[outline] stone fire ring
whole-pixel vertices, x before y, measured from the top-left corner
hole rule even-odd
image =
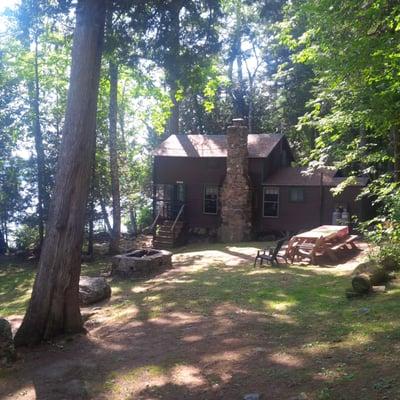
[[[166,270],[172,268],[172,253],[165,250],[161,250],[149,248],[150,249],[141,249],[113,257],[112,262],[112,268],[111,275],[127,279],[133,279],[151,276]]]

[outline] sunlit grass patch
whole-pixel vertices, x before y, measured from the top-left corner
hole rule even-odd
[[[0,316],[6,317],[11,315],[22,314],[25,310],[28,303],[35,274],[35,270],[31,265],[23,266],[16,265],[13,263],[2,262],[0,266]]]

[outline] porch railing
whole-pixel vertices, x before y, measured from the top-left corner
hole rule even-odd
[[[146,231],[152,232],[154,229],[161,215],[161,210],[159,210],[156,217],[155,218],[151,225],[147,228],[146,227]]]
[[[175,227],[179,219],[183,212],[185,205],[184,203],[180,208],[178,213],[171,228],[171,232],[174,232]]]

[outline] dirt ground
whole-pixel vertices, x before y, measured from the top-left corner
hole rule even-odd
[[[339,266],[314,266],[253,268],[252,261],[259,244],[205,249],[187,248],[174,255],[174,268],[152,279],[134,283],[115,282],[111,301],[84,310],[87,334],[62,338],[35,348],[19,350],[19,359],[11,368],[0,370],[0,399],[42,400],[85,399],[242,399],[247,393],[258,393],[262,399],[400,399],[400,392],[395,384],[400,348],[398,341],[373,350],[372,336],[357,336],[358,328],[341,322],[338,306],[348,307],[343,295],[345,280],[363,255],[355,255]],[[367,303],[359,303],[344,312],[357,314]],[[10,318],[16,330],[21,316]],[[374,332],[376,342],[380,332]]]

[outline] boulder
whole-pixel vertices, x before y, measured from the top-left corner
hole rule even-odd
[[[16,356],[16,353],[13,340],[11,326],[9,322],[6,319],[0,318],[0,364],[5,364],[15,360]]]
[[[80,276],[79,289],[80,304],[84,306],[93,304],[108,298],[111,296],[111,288],[107,281],[104,277],[96,277]]]

